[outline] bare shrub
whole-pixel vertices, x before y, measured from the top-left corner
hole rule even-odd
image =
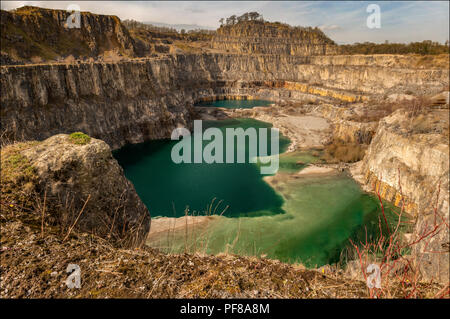
[[[378,121],[383,118],[391,114],[397,110],[402,109],[407,112],[408,117],[412,118],[417,116],[421,114],[426,114],[430,108],[432,102],[430,98],[423,96],[419,96],[409,100],[405,99],[393,102],[385,101],[380,102],[367,105],[362,114],[354,115],[351,119],[352,121],[361,122],[371,122]]]
[[[31,63],[36,64],[42,63],[43,61],[43,59],[41,57],[37,56],[32,56],[30,59]]]
[[[346,142],[340,139],[334,139],[329,144],[325,146],[323,158],[326,161],[330,163],[343,162],[356,162],[362,160],[364,156],[367,146],[356,142]]]
[[[118,62],[122,60],[122,58],[115,50],[111,50],[109,51],[105,51],[103,54],[103,60],[106,62]]]
[[[376,122],[380,120],[380,119],[389,115],[399,108],[399,104],[385,101],[378,103],[374,104],[370,104],[366,106],[361,114],[355,115],[349,119],[356,122],[365,122],[363,123],[372,122]]]
[[[11,138],[10,133],[7,129],[3,128],[2,129],[0,132],[0,148],[3,148],[9,145],[14,143],[14,140]]]
[[[419,96],[414,99],[410,100],[404,100],[400,101],[399,109],[400,108],[405,109],[410,117],[415,117],[421,114],[427,113],[427,112],[432,104],[432,101],[427,97],[423,96]]]
[[[400,235],[400,230],[402,223],[409,223],[403,219],[405,203],[402,196],[401,208],[399,212],[394,213],[399,217],[394,225],[389,225],[385,213],[385,209],[379,190],[377,193],[381,208],[381,215],[379,218],[379,225],[380,233],[377,239],[371,241],[366,239],[357,243],[350,240],[355,252],[364,279],[368,282],[368,265],[375,263],[379,266],[381,279],[383,284],[381,288],[367,288],[369,297],[372,298],[390,298],[394,297],[412,298],[416,298],[420,296],[420,289],[424,287],[425,283],[420,282],[420,272],[417,266],[422,262],[421,258],[414,254],[410,255],[406,252],[413,250],[417,245],[422,244],[426,249],[430,243],[434,241],[439,233],[450,227],[445,218],[438,212],[438,208],[439,189],[435,205],[432,207],[434,216],[432,224],[425,227],[408,240],[406,240]],[[450,287],[447,285],[444,289],[440,290],[437,295],[431,297],[441,298],[450,294]],[[387,230],[384,234],[382,228]],[[400,182],[400,170],[399,172],[399,184]],[[400,184],[400,193],[402,192]]]
[[[75,57],[74,59],[73,55],[71,55],[67,56],[64,60],[64,62],[68,64],[76,62],[75,61]]]

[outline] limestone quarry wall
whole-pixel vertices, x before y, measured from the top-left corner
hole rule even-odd
[[[448,82],[448,70],[438,69],[412,69],[385,67],[379,64],[388,63],[384,60],[358,57],[353,66],[350,57],[316,58],[286,56],[250,55],[193,54],[189,55],[172,55],[161,58],[137,59],[114,63],[88,63],[15,66],[3,66],[0,73],[1,91],[1,119],[3,132],[14,140],[45,139],[55,134],[81,131],[105,141],[114,149],[128,143],[136,143],[151,139],[169,138],[172,130],[178,126],[190,126],[193,102],[206,96],[250,94],[255,96],[269,88],[275,91],[279,90],[336,97],[368,95],[393,90],[415,89],[435,92]],[[281,81],[284,87],[272,87],[264,81]],[[259,87],[248,83],[264,83]]]
[[[0,10],[1,22],[0,27],[1,31],[2,51],[19,60],[27,61],[34,57],[40,57],[46,59],[63,58],[70,55],[78,57],[98,56],[106,51],[113,50],[127,56],[136,56],[136,49],[134,41],[126,28],[116,16],[94,14],[87,12],[81,12],[79,17],[79,28],[72,28],[66,27],[71,12],[64,10],[47,9],[30,6],[26,6],[13,11]]]
[[[320,30],[316,28],[294,27],[284,24],[259,21],[242,21],[236,24],[221,26],[216,32],[211,42],[211,48],[219,50],[244,54],[264,54],[283,55],[306,56],[316,55],[337,54],[339,50],[337,45]]]
[[[392,115],[381,120],[377,131],[370,145],[362,164],[363,181],[372,191],[379,193],[381,197],[391,202],[416,217],[416,223],[409,242],[413,244],[411,253],[423,279],[432,280],[448,283],[449,275],[449,247],[450,239],[448,222],[449,218],[449,150],[448,137],[444,138],[439,134],[408,134],[406,116],[398,111]]]
[[[401,112],[397,112],[390,116],[381,120],[364,159],[362,168],[366,183],[373,189],[380,192],[380,196],[400,206],[404,200],[406,211],[414,215],[432,213],[439,193],[438,208],[440,212],[448,215],[449,203],[448,193],[449,179],[449,145],[437,135],[429,134],[408,134],[401,127],[407,125]]]
[[[328,44],[310,43],[302,41],[279,38],[271,38],[249,37],[245,38],[239,37],[225,36],[217,35],[212,41],[212,48],[233,52],[248,54],[258,53],[269,54],[275,54],[296,55],[303,56],[316,55],[337,54],[338,52],[337,46]]]

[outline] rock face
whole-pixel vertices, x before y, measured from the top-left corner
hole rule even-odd
[[[186,98],[182,88],[178,90],[175,70],[171,69],[173,65],[170,60],[163,61],[155,60],[148,63],[139,62],[120,64],[114,64],[48,65],[44,67],[20,67],[5,74],[8,78],[1,88],[10,91],[9,97],[2,101],[3,114],[10,120],[1,123],[14,130],[15,140],[45,139],[55,134],[82,131],[94,137],[104,140],[113,148],[117,148],[127,143],[138,143],[150,139],[168,138],[175,127],[188,125],[190,119],[189,106],[192,98]]]
[[[304,56],[334,54],[338,54],[338,47],[320,30],[316,28],[312,28],[292,27],[286,24],[257,21],[243,21],[233,25],[221,26],[217,31],[211,42],[212,48],[229,52],[233,52],[247,54],[265,54],[288,55],[297,55]]]
[[[29,194],[36,193],[42,203],[44,196],[46,208],[44,215],[47,222],[58,225],[67,230],[72,224],[78,230],[95,234],[101,237],[106,238],[120,246],[130,247],[137,246],[143,243],[150,228],[150,216],[149,212],[138,196],[133,186],[125,177],[122,169],[112,156],[110,148],[105,142],[82,135],[87,139],[74,138],[68,135],[60,134],[40,142],[33,143],[27,146],[21,146],[21,143],[7,147],[6,151],[2,149],[2,156],[6,156],[5,161],[17,161],[16,157],[26,160],[35,177],[23,187],[24,178],[7,178],[2,185],[2,191],[7,195],[7,190],[8,181],[16,183],[18,190],[11,193],[13,197],[12,201],[16,201],[15,196],[20,193],[22,189],[28,189]],[[8,148],[14,148],[18,151],[12,155]],[[8,172],[12,177],[13,168],[9,167]]]
[[[114,50],[118,53],[128,56],[135,56],[134,42],[127,30],[116,16],[100,15],[84,12],[80,12],[80,28],[66,28],[66,23],[71,13],[64,10],[45,9],[36,7],[25,6],[12,12],[1,10],[1,34],[2,50],[18,59],[29,60],[34,57],[41,57],[45,59],[55,59],[56,57],[72,55],[76,57],[94,57],[106,51]]]
[[[409,118],[404,112],[398,111],[381,120],[375,135],[364,159],[363,168],[367,183],[379,189],[382,197],[399,204],[403,196],[406,201],[406,210],[414,215],[426,213],[433,207],[440,186],[441,190],[438,209],[443,212],[448,211],[448,190],[449,156],[449,150],[448,141],[441,130],[445,130],[445,113],[443,114],[444,122],[435,122],[433,111],[417,120]],[[422,126],[420,130],[414,127],[415,121],[420,121]],[[426,122],[431,119],[426,126]]]
[[[382,198],[392,202],[397,206],[405,205],[405,211],[417,217],[417,223],[410,242],[419,241],[413,247],[413,253],[424,278],[448,282],[449,276],[449,229],[448,225],[449,215],[449,156],[448,133],[448,110],[437,110],[421,116],[416,119],[410,118],[403,111],[398,111],[380,121],[377,131],[363,161],[362,172],[365,176],[365,184],[375,192],[379,192]],[[422,240],[418,241],[423,235],[428,235]]]
[[[338,56],[311,57],[264,55],[258,56],[225,54],[192,54],[188,55],[172,55],[160,58],[134,59],[126,62],[62,64],[15,66],[3,66],[0,71],[2,113],[1,118],[3,129],[14,140],[42,140],[55,134],[81,131],[105,141],[114,149],[128,143],[136,143],[151,139],[169,138],[173,129],[179,126],[189,127],[193,102],[202,98],[221,95],[249,95],[277,100],[283,98],[297,98],[302,95],[313,95],[353,101],[381,93],[403,91],[408,89],[417,92],[438,92],[448,81],[449,71],[444,69],[429,69],[395,68],[395,57],[387,56],[374,58],[369,56],[346,57]]]

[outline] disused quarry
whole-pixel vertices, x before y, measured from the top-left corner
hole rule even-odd
[[[118,18],[83,13],[81,22],[95,24],[76,36],[74,43],[86,49],[79,56],[94,57],[116,50],[122,55],[116,62],[86,61],[42,62],[42,57],[52,59],[73,52],[63,45],[70,33],[61,32],[57,51],[50,50],[48,20],[58,27],[68,14],[64,11],[46,10],[34,17],[39,8],[26,7],[13,14],[2,11],[2,36],[7,33],[8,50],[13,49],[17,39],[21,39],[20,58],[34,63],[23,65],[2,65],[0,69],[1,98],[2,148],[0,268],[2,297],[89,297],[187,298],[218,297],[325,298],[374,297],[439,297],[448,295],[449,259],[448,126],[448,55],[430,56],[404,55],[339,55],[334,44],[318,33],[310,39],[314,45],[308,48],[301,43],[293,43],[288,51],[283,32],[272,39],[258,39],[247,25],[221,30],[208,48],[200,46],[192,53],[167,46],[157,56],[136,58],[148,43],[136,44]],[[148,211],[110,152],[126,145],[167,138],[175,127],[191,127],[194,119],[220,119],[248,117],[271,122],[293,141],[290,151],[312,146],[305,141],[318,143],[332,168],[347,171],[366,190],[377,194],[414,218],[413,231],[398,240],[382,261],[384,284],[382,291],[368,290],[361,269],[367,268],[355,257],[345,267],[330,265],[310,271],[299,265],[290,265],[267,259],[232,255],[168,254],[141,245],[149,232]],[[233,110],[193,108],[195,102],[229,98],[271,100],[273,105],[263,109]],[[319,139],[311,139],[298,124],[304,116],[318,118],[330,127]],[[66,266],[76,262],[82,269],[82,289],[68,290],[66,286]],[[35,39],[17,36],[17,29],[35,26],[29,30],[42,44],[35,53]],[[100,26],[106,26],[107,43],[96,43]],[[376,255],[368,245],[359,251],[361,257]],[[257,24],[266,32],[278,34],[272,25]],[[400,249],[408,248],[408,254],[399,254]],[[301,27],[298,32],[310,35]]]

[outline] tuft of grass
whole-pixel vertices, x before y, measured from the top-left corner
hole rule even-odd
[[[74,132],[69,135],[69,138],[72,143],[78,145],[84,145],[89,143],[91,139],[89,136],[81,132]]]
[[[34,189],[37,182],[37,176],[35,168],[25,156],[21,154],[21,151],[36,144],[36,142],[27,142],[25,143],[18,143],[7,146],[1,149],[1,176],[0,187],[2,194],[2,201],[8,202],[23,203]]]

